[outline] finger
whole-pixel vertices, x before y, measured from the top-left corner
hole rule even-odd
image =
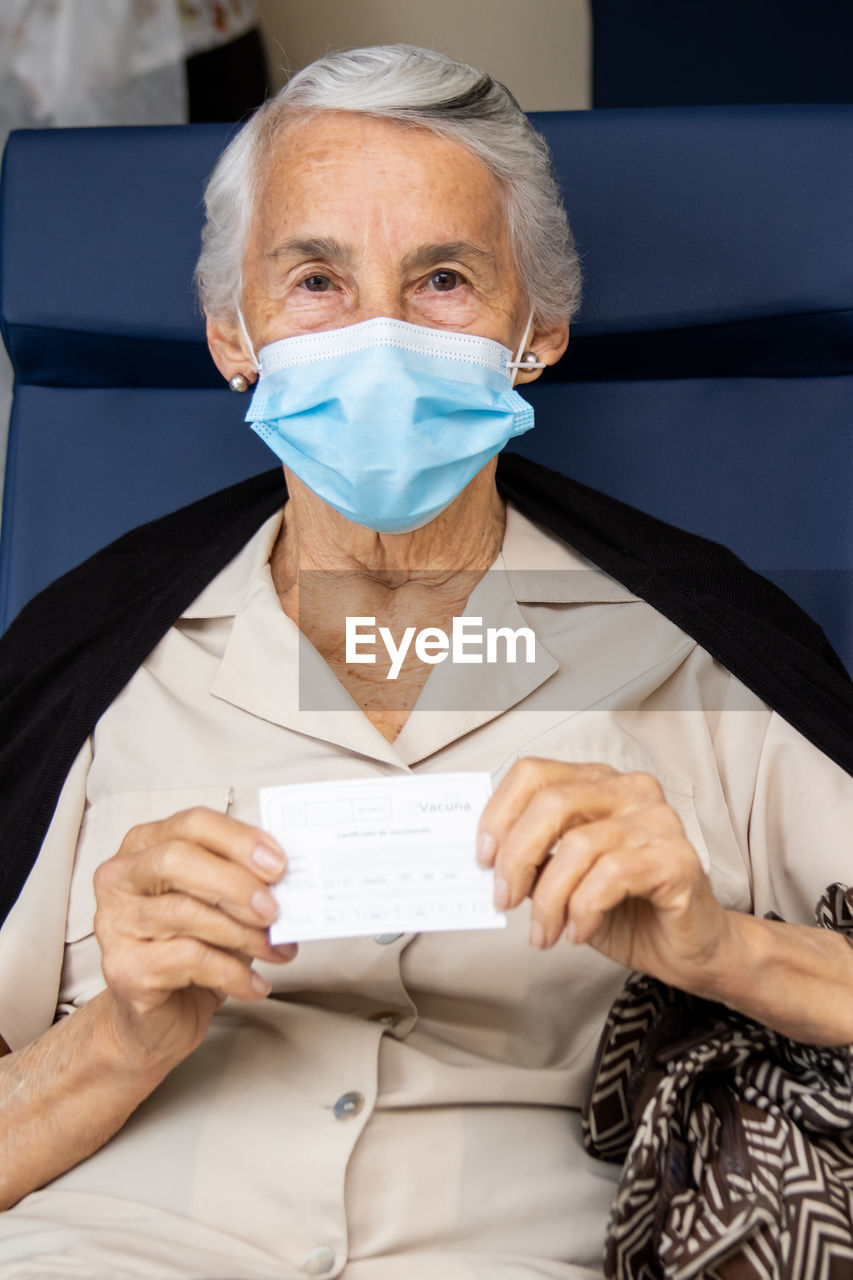
[[[253,871],[208,849],[184,840],[174,839],[135,852],[120,851],[118,855],[97,867],[94,879],[96,898],[100,907],[113,895],[159,896],[175,892],[189,896],[218,908],[243,924],[268,927],[278,915],[278,905],[268,885]],[[125,903],[122,912],[128,909]]]
[[[551,851],[561,836],[570,828],[583,829],[611,815],[624,802],[620,775],[614,774],[599,780],[553,783],[534,794],[499,846],[495,862],[495,903],[499,910],[516,906],[530,893],[540,871],[547,865]]]
[[[605,765],[574,764],[531,757],[525,757],[515,763],[506,774],[485,806],[478,825],[477,856],[481,865],[492,866],[499,846],[536,793],[556,783],[595,781],[614,775],[616,771]]]
[[[192,938],[151,941],[146,945],[144,966],[139,965],[140,949],[132,944],[114,948],[103,956],[103,971],[107,984],[126,998],[141,1012],[147,1012],[157,1007],[174,992],[193,986],[210,989],[219,996],[254,1002],[269,994],[272,986],[239,957]]]
[[[222,911],[195,898],[180,893],[169,893],[151,896],[133,896],[126,918],[115,925],[126,936],[138,942],[179,937],[193,937],[214,946],[253,958],[279,963],[291,958],[296,951],[292,943],[285,948],[274,948],[270,942],[267,930],[238,922]]]
[[[137,826],[128,833],[122,847],[133,853],[158,844],[176,840],[199,845],[227,860],[239,863],[267,882],[273,882],[281,878],[287,866],[286,855],[274,838],[262,829],[203,806],[196,806],[173,815],[162,821]]]
[[[598,859],[576,889],[568,904],[568,920],[573,926],[574,942],[588,942],[602,926],[607,915],[628,899],[642,899],[670,917],[669,925],[676,946],[685,945],[691,950],[691,936],[697,931],[691,911],[696,891],[706,879],[697,855],[686,840],[655,839],[635,848],[614,850]]]
[[[544,949],[554,945],[566,927],[568,904],[577,888],[599,857],[618,848],[636,848],[648,842],[648,834],[642,826],[631,820],[612,818],[590,823],[574,828],[563,837],[543,868],[532,893],[530,941]]]

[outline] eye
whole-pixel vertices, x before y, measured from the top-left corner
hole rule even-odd
[[[328,276],[318,273],[310,275],[301,282],[301,285],[310,292],[320,293],[328,291],[332,288],[332,282]]]
[[[464,278],[458,272],[448,269],[441,269],[436,271],[430,276],[429,281],[434,290],[444,292],[451,291],[464,282]]]

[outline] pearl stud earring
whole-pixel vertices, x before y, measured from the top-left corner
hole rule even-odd
[[[514,371],[523,370],[544,369],[546,366],[545,362],[539,360],[538,355],[531,350],[527,350],[518,360],[508,361],[507,368]]]
[[[232,392],[242,393],[248,390],[249,383],[246,377],[242,373],[237,373],[229,379],[228,386]]]

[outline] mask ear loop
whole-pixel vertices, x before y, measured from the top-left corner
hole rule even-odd
[[[533,330],[534,315],[531,309],[526,327],[514,359],[507,364],[507,368],[512,371],[511,378],[511,387],[515,386],[517,376],[519,369],[544,369],[547,365],[538,359],[535,352],[527,351],[526,347]]]
[[[242,335],[251,357],[253,364],[253,370],[260,375],[261,368],[255,348],[249,335],[241,308],[238,305],[237,312],[237,316]]]

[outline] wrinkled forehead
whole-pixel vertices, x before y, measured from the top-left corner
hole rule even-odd
[[[258,170],[252,232],[256,250],[267,251],[276,237],[337,235],[342,231],[361,236],[381,227],[392,240],[410,234],[428,235],[429,239],[484,241],[497,252],[505,247],[507,224],[503,187],[468,147],[426,128],[351,112],[325,111],[297,115],[281,126],[269,143]]]

